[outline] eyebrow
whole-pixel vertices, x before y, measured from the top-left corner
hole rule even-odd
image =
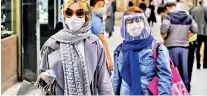
[[[97,4],[99,5],[102,6],[100,5],[102,4]],[[102,5],[103,7],[105,4]]]

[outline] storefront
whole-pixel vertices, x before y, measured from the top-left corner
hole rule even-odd
[[[17,49],[19,49],[20,33],[20,7],[19,9],[20,1],[18,0],[1,0],[1,91],[3,92],[8,88],[17,82],[18,75],[18,71],[19,59],[20,55],[19,54],[20,51]]]
[[[2,85],[1,86],[2,90],[1,91],[3,92],[8,88],[13,85],[19,80],[21,80],[20,81],[25,79],[29,81],[35,81],[38,75],[40,59],[40,50],[45,41],[52,35],[54,34],[54,28],[58,20],[60,6],[63,2],[63,0],[1,0],[1,6],[2,4],[1,10],[2,14],[1,15],[1,39],[2,37],[1,44],[2,44],[1,49],[1,57],[1,67],[1,74],[2,82],[1,80]]]
[[[59,11],[61,3],[63,3],[62,0],[1,0],[1,6],[2,4],[1,10],[2,14],[1,15],[1,36],[2,40],[1,41],[2,45],[1,49],[1,60],[2,58],[1,65],[2,80],[1,82],[2,92],[17,82],[17,80],[21,80],[20,81],[25,79],[29,81],[35,81],[37,77],[38,73],[38,69],[40,58],[40,50],[45,41],[52,35],[54,34],[54,28],[56,24],[58,21]]]
[[[54,28],[58,20],[58,14],[61,3],[61,0],[22,0],[21,5],[21,23],[21,42],[22,50],[21,61],[21,65],[19,68],[19,70],[21,70],[20,75],[19,75],[21,79],[25,79],[29,81],[33,81],[36,80],[37,76],[38,76],[40,56],[40,50],[45,41],[52,35],[54,34]]]

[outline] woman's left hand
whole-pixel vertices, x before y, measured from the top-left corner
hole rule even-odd
[[[112,61],[108,60],[107,65],[109,70],[112,71],[113,71],[114,67]]]

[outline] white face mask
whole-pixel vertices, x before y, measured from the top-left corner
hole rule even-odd
[[[78,18],[78,17],[74,15],[70,18],[66,18],[65,23],[68,27],[70,30],[75,31],[79,30],[84,24],[85,22],[85,18]]]
[[[130,24],[127,24],[126,28],[127,26],[127,32],[133,37],[139,36],[142,32],[144,28],[144,22],[134,22]]]
[[[96,14],[101,17],[103,17],[105,11],[104,7],[101,8],[96,10]]]

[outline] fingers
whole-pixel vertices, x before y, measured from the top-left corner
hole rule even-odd
[[[46,76],[45,78],[45,72],[43,72],[40,74],[40,78],[44,80],[45,80]]]
[[[53,70],[47,70],[44,75],[45,75],[45,82],[49,84],[52,84],[56,78],[55,71]]]
[[[108,64],[108,69],[111,71],[113,71],[113,64]]]
[[[55,78],[55,77],[50,76],[46,76],[46,78],[45,82],[49,84],[52,84],[54,82]]]

